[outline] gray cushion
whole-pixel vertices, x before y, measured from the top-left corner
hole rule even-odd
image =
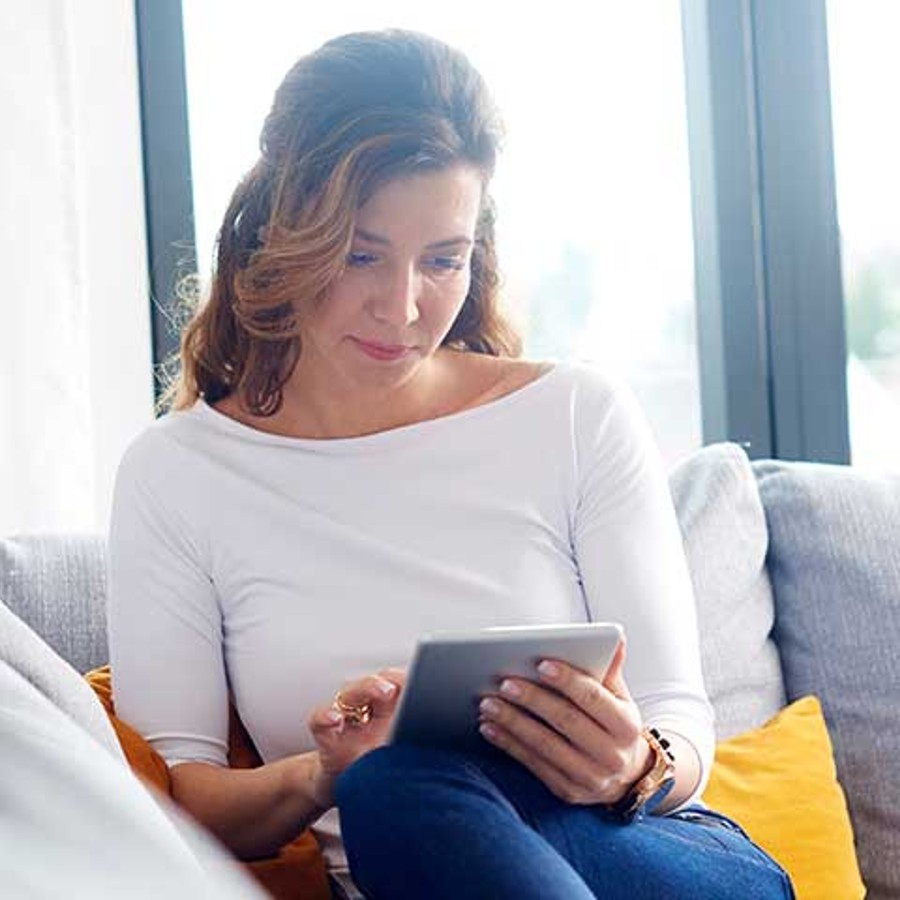
[[[712,444],[691,455],[670,474],[670,485],[684,541],[697,603],[704,677],[716,714],[716,734],[720,740],[762,724],[783,706],[784,695],[779,656],[770,635],[774,618],[773,596],[765,565],[767,538],[765,518],[750,463],[744,451],[736,444]]]
[[[38,633],[51,647],[81,673],[108,662],[105,622],[105,542],[100,536],[72,535],[38,535],[0,540],[0,599],[21,619]]]
[[[834,746],[838,773],[848,797],[862,872],[872,900],[900,899],[900,767],[896,761],[900,744],[900,586],[900,478],[868,477],[846,467],[766,462],[754,464],[770,530],[769,566],[777,602],[776,636],[781,650],[787,692],[790,700],[812,692],[820,697]]]

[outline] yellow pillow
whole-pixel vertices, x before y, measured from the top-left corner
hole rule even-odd
[[[779,862],[792,878],[798,900],[853,900],[866,896],[856,858],[852,830],[843,790],[837,780],[830,739],[818,699],[809,695],[787,706],[763,726],[718,744],[710,780],[703,799],[709,806],[737,820],[755,842]]]

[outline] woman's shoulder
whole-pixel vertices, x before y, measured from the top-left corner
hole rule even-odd
[[[151,479],[156,474],[164,475],[183,468],[184,461],[182,452],[189,440],[189,434],[196,431],[196,411],[191,409],[168,412],[153,420],[134,436],[125,449],[119,465],[120,478],[124,474],[143,479]]]
[[[496,399],[520,389],[535,381],[555,367],[553,361],[516,358],[488,357],[481,355],[482,385],[487,399]]]
[[[458,409],[471,409],[515,393],[535,382],[544,381],[548,386],[553,385],[556,394],[571,399],[574,408],[599,412],[620,402],[630,406],[634,401],[633,394],[622,374],[596,361],[575,359],[539,359],[495,357],[472,353],[464,353],[459,355],[456,378],[458,384],[467,385],[464,389],[464,400]]]
[[[457,412],[482,406],[516,392],[542,377],[555,367],[552,361],[502,357],[468,353],[453,353],[451,374],[457,389],[457,399],[453,411]]]
[[[574,432],[582,436],[604,434],[606,438],[644,429],[645,416],[639,401],[626,376],[613,366],[594,360],[568,359],[553,363],[552,390],[543,393],[548,402],[566,408]]]

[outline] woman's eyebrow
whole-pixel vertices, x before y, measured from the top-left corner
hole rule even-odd
[[[473,242],[469,237],[462,235],[427,244],[426,249],[436,249],[453,246],[462,245],[471,245]],[[386,238],[367,231],[367,230],[357,227],[354,232],[354,236],[362,239],[370,243],[385,246],[391,246],[391,241]]]
[[[453,246],[462,245],[470,245],[474,242],[469,238],[465,236],[456,237],[432,243],[427,245],[427,249],[436,249]]]

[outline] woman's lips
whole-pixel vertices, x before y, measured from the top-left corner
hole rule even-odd
[[[380,360],[395,360],[404,356],[409,352],[411,348],[401,345],[386,345],[364,341],[358,338],[353,338],[354,341],[362,351],[372,358]]]

